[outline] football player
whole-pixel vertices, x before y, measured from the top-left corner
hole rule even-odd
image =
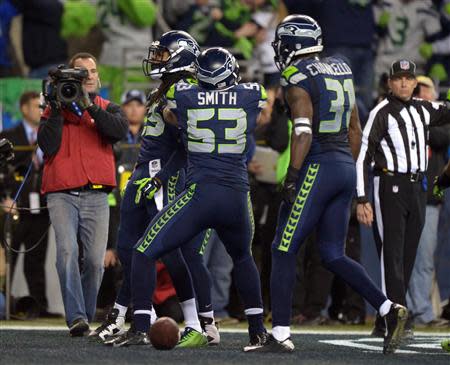
[[[124,327],[125,315],[131,299],[131,272],[133,247],[142,235],[152,219],[163,206],[171,202],[185,187],[183,168],[185,164],[184,153],[180,153],[178,129],[166,124],[162,120],[161,107],[165,93],[177,83],[187,84],[194,83],[193,68],[196,57],[200,52],[198,44],[188,33],[180,31],[171,31],[164,34],[150,46],[148,58],[143,61],[144,73],[148,76],[161,79],[161,85],[150,95],[149,108],[142,137],[142,142],[136,166],[124,193],[121,209],[121,217],[118,238],[118,254],[123,267],[123,282],[115,304],[104,323],[90,335],[115,347],[149,343],[148,334],[134,331],[125,332]],[[162,259],[170,274],[184,314],[186,329],[179,343],[179,347],[194,347],[206,345],[209,341],[218,344],[220,337],[212,319],[209,275],[197,248],[201,244],[204,234],[196,237],[186,246],[184,258],[180,250],[169,251]],[[186,267],[185,259],[189,266],[196,266],[196,288],[198,295],[200,309],[207,307],[208,318],[198,318],[195,298],[190,274]],[[150,311],[136,311],[136,305],[134,315],[146,318],[150,326]],[[151,302],[151,292],[143,293]],[[208,334],[208,338],[203,334],[202,325]]]
[[[236,285],[243,300],[249,325],[250,346],[260,346],[266,340],[266,331],[263,324],[263,311],[260,288],[260,278],[251,253],[251,244],[254,226],[246,164],[246,155],[249,137],[255,127],[259,115],[266,102],[265,89],[257,83],[239,84],[238,64],[232,54],[221,48],[211,48],[201,53],[197,61],[197,73],[198,85],[176,85],[164,111],[164,120],[180,127],[188,158],[188,188],[155,217],[136,246],[133,254],[132,287],[134,308],[139,311],[148,311],[151,304],[143,293],[153,292],[155,285],[155,261],[167,253],[183,245],[208,227],[215,230],[233,260]],[[145,333],[149,328],[149,320],[134,316],[135,329]]]
[[[344,60],[334,57],[320,59],[318,55],[323,50],[321,29],[314,19],[301,15],[292,15],[285,18],[277,27],[274,41],[275,61],[282,74],[281,82],[293,126],[291,142],[290,165],[284,182],[283,191],[284,200],[280,208],[277,230],[272,246],[271,294],[272,306],[272,334],[263,346],[254,351],[289,352],[294,351],[294,345],[290,338],[290,326],[292,293],[295,277],[296,256],[301,245],[313,229],[317,227],[319,251],[325,267],[341,277],[379,311],[387,323],[387,333],[384,344],[384,353],[393,352],[399,346],[407,316],[407,309],[400,305],[392,303],[373,283],[362,266],[345,255],[344,246],[349,219],[351,202],[355,189],[356,180],[355,163],[361,143],[361,129],[355,99],[352,71]]]

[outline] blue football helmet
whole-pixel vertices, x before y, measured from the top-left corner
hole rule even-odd
[[[213,47],[204,51],[198,56],[196,64],[197,78],[200,86],[206,89],[224,89],[235,85],[240,81],[239,72],[239,66],[234,56],[226,49],[219,47]]]
[[[280,71],[289,66],[295,56],[321,52],[323,50],[322,39],[322,32],[320,27],[314,19],[305,15],[289,15],[277,26],[275,34],[275,39],[272,43],[275,53],[275,62]]]
[[[173,30],[165,33],[156,41],[152,42],[149,48],[148,56],[142,63],[144,74],[153,78],[158,79],[167,74],[171,74],[183,71],[195,73],[195,61],[200,52],[200,47],[194,38],[184,31]]]

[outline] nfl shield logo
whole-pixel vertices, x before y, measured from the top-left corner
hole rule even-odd
[[[398,193],[399,189],[400,188],[396,185],[394,185],[392,189],[393,193]]]
[[[400,61],[400,68],[403,70],[409,70],[410,66],[409,62],[405,60],[401,60],[403,61]]]

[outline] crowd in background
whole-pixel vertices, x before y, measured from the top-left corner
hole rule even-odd
[[[116,285],[120,279],[120,265],[115,254],[119,216],[120,187],[126,183],[137,157],[139,138],[145,115],[145,93],[157,85],[142,74],[141,61],[147,54],[151,41],[170,28],[188,31],[202,47],[221,46],[230,49],[238,57],[243,81],[260,81],[267,88],[269,105],[264,112],[262,125],[255,134],[256,146],[253,158],[248,164],[256,227],[253,251],[260,269],[265,310],[269,313],[270,246],[274,235],[280,201],[278,186],[282,178],[276,168],[286,163],[290,131],[278,84],[280,75],[273,60],[274,53],[271,44],[276,25],[288,14],[298,13],[313,16],[321,26],[327,55],[338,54],[346,58],[354,74],[357,103],[362,123],[366,121],[370,109],[388,93],[386,73],[391,63],[400,57],[412,60],[417,64],[417,73],[424,76],[418,81],[423,93],[431,93],[429,99],[440,100],[450,85],[450,0],[303,0],[168,0],[162,1],[108,0],[0,0],[1,31],[0,40],[0,89],[2,120],[0,130],[15,127],[22,122],[30,132],[23,145],[34,145],[36,141],[31,132],[38,126],[27,108],[40,95],[24,92],[30,89],[40,92],[40,81],[46,77],[49,69],[66,62],[77,51],[87,51],[98,57],[102,96],[121,104],[129,122],[129,132],[126,139],[114,145],[119,188],[109,195],[110,224],[105,274],[97,305],[105,310],[114,302]],[[313,234],[299,252],[298,286],[294,301],[294,322],[300,324],[350,323],[361,324],[366,321],[365,301],[321,265]],[[231,280],[232,264],[217,237],[213,234],[206,249],[205,258],[214,280],[212,291],[214,309],[218,318],[241,318],[242,312]],[[443,201],[430,200],[428,204],[434,206],[439,224],[435,252],[450,252],[450,195],[448,191]],[[350,223],[346,249],[350,257],[360,261],[362,242],[367,236],[353,215]],[[37,271],[30,271],[26,277],[30,292],[39,302],[41,315],[48,315],[44,288],[31,282]],[[449,325],[439,320],[441,309],[438,304],[436,310],[425,318],[418,317],[418,324]],[[25,266],[25,270],[33,270],[37,260],[42,263],[42,249],[46,249],[46,242],[26,255],[35,262]],[[37,237],[16,235],[15,247],[19,249],[21,242],[28,248],[41,238],[42,233],[35,233]],[[2,204],[6,206],[21,180],[17,178],[8,190],[2,185]],[[448,278],[450,265],[436,263],[437,278]],[[170,300],[169,307],[173,308],[174,291],[161,289],[162,296],[157,304]],[[37,151],[31,158],[38,176],[42,158]],[[442,303],[450,294],[448,284],[441,283]],[[26,163],[15,170],[15,176],[25,176]],[[48,216],[42,214],[41,228],[48,226]],[[160,288],[171,287],[166,278],[160,280]],[[450,320],[450,309],[441,314]],[[30,192],[39,193],[39,186],[34,186]],[[268,166],[268,160],[273,161],[272,171]]]

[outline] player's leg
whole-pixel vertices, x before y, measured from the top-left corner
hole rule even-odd
[[[90,335],[92,339],[100,341],[106,341],[105,344],[109,345],[113,338],[124,333],[125,316],[131,300],[131,265],[133,248],[136,243],[141,237],[152,218],[157,212],[156,206],[153,201],[142,199],[137,204],[135,200],[138,186],[133,183],[135,181],[148,176],[147,167],[144,165],[137,168],[130,179],[123,196],[120,208],[120,222],[118,232],[117,253],[122,266],[122,272],[123,280],[113,307],[102,324],[94,331]]]
[[[385,339],[385,352],[394,352],[402,337],[407,314],[406,308],[391,302],[377,286],[372,281],[363,267],[358,263],[345,255],[345,242],[350,215],[351,203],[355,188],[355,170],[352,164],[327,165],[330,176],[337,176],[334,181],[335,186],[340,189],[333,199],[328,202],[319,221],[318,238],[318,244],[322,260],[326,268],[340,277],[362,296],[386,319],[388,334]]]
[[[272,336],[268,344],[260,351],[293,351],[294,346],[290,338],[290,326],[293,288],[295,283],[296,267],[296,257],[300,246],[309,235],[318,221],[327,198],[326,182],[327,176],[322,172],[320,164],[307,164],[301,169],[298,183],[296,200],[293,205],[288,205],[283,201],[281,205],[276,233],[272,246],[271,298],[272,302]]]
[[[266,331],[263,322],[263,309],[260,284],[260,277],[251,253],[251,244],[254,232],[254,221],[250,197],[249,193],[236,191],[225,187],[218,187],[218,194],[225,198],[220,207],[221,214],[222,216],[215,227],[219,237],[233,261],[233,274],[237,289],[244,303],[245,311],[249,326],[250,345],[255,346],[260,345],[265,341],[266,335]]]
[[[208,229],[197,236],[187,244],[182,247],[181,250],[189,269],[191,276],[198,304],[199,312],[199,317],[200,323],[208,338],[209,345],[216,345],[220,343],[220,335],[214,321],[214,313],[212,305],[211,292],[211,280],[210,273],[204,262],[203,254],[210,238],[212,229]]]
[[[195,347],[202,346],[207,344],[206,337],[201,333],[203,332],[198,315],[192,280],[189,270],[180,249],[176,249],[161,257],[169,272],[171,278],[178,297],[184,318],[185,326],[185,330],[180,340],[179,347]]]
[[[198,203],[201,198],[196,190],[196,186],[192,185],[174,201],[158,213],[152,221],[142,237],[136,245],[132,260],[131,283],[131,290],[134,309],[134,328],[116,342],[115,347],[144,342],[150,327],[151,301],[155,287],[156,279],[156,271],[155,264],[157,259],[180,247],[183,243],[187,242],[205,228],[201,225],[204,211]]]

